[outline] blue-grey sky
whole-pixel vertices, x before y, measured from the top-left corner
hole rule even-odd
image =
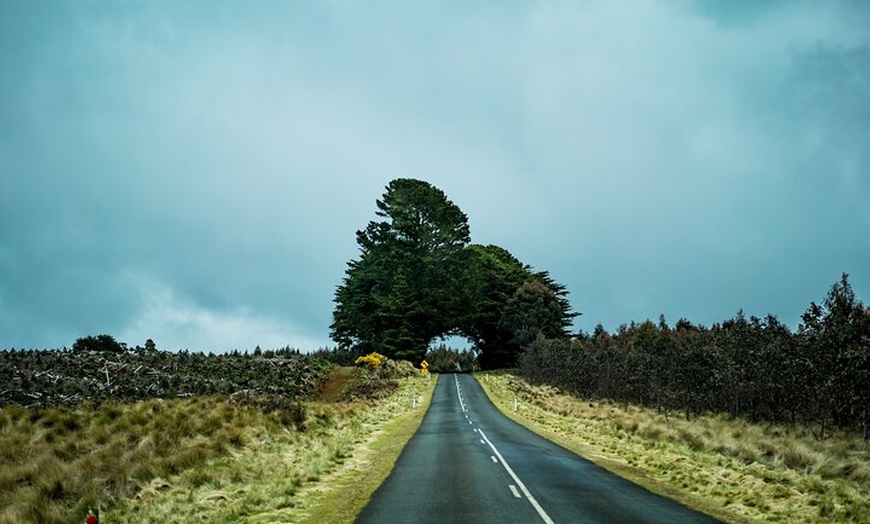
[[[354,233],[375,217],[375,201],[393,177],[417,177],[436,185],[469,216],[473,242],[499,245],[566,285],[582,330],[665,316],[671,323],[682,317],[707,325],[732,317],[740,307],[748,314],[774,314],[794,328],[811,300],[819,301],[845,270],[860,298],[870,300],[870,6],[864,1],[491,1],[54,1],[6,0],[0,3],[0,347],[62,347],[87,334],[109,333],[134,346],[152,337],[162,349],[220,350],[289,346],[310,350],[327,344],[334,289],[357,250]]]

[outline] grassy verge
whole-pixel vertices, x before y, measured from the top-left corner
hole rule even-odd
[[[352,520],[391,468],[400,451],[419,423],[435,382],[417,377],[400,379],[398,388],[388,397],[375,401],[343,403],[304,403],[308,414],[305,431],[277,430],[255,430],[247,444],[230,455],[210,460],[205,466],[167,477],[155,479],[132,500],[109,513],[106,520],[121,523],[156,522],[239,522],[262,523],[295,522],[343,522]],[[391,458],[378,452],[396,453]]]
[[[548,387],[535,387],[512,375],[489,374],[477,376],[486,392],[501,411],[518,422],[604,467],[645,487],[728,522],[749,522],[756,521],[794,523],[843,522],[870,523],[870,455],[859,437],[842,434],[819,442],[800,429],[770,424],[758,425],[721,416],[698,417],[690,421],[641,408],[580,400]],[[514,398],[519,401],[519,409],[514,413]]]

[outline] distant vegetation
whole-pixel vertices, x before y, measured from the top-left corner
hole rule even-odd
[[[34,407],[110,402],[132,402],[153,398],[170,398],[197,395],[230,395],[242,392],[278,398],[283,402],[303,398],[317,388],[324,377],[329,364],[321,359],[306,357],[291,349],[264,352],[258,349],[252,355],[239,353],[221,354],[158,351],[150,340],[145,347],[129,348],[109,335],[80,337],[70,350],[0,350],[0,373],[4,378],[0,398],[0,406],[12,404]]]
[[[428,362],[430,371],[438,373],[464,372],[469,372],[478,369],[475,353],[469,350],[460,351],[450,348],[443,344],[429,350],[426,355],[426,361]]]
[[[820,438],[824,438],[831,427],[859,430],[868,438],[868,410],[870,406],[870,312],[854,293],[845,274],[834,284],[822,304],[810,303],[795,334],[773,316],[746,318],[741,311],[735,317],[707,328],[681,318],[672,328],[661,318],[658,324],[648,321],[621,326],[616,333],[610,334],[599,325],[592,334],[568,339],[537,339],[526,347],[519,360],[519,371],[533,382],[550,384],[583,397],[651,407],[663,412],[678,411],[688,419],[707,412],[724,413],[752,420],[803,424]]]
[[[331,335],[341,348],[358,357],[376,351],[389,357],[418,363],[424,358],[432,340],[447,335],[465,336],[479,351],[479,364],[486,368],[513,367],[523,345],[539,336],[552,337],[567,336],[573,317],[564,287],[553,280],[546,271],[534,271],[499,246],[470,244],[470,231],[465,214],[438,189],[423,181],[411,179],[396,179],[389,183],[382,198],[376,202],[381,221],[373,221],[356,234],[361,253],[359,258],[349,262],[345,277],[336,292]]]

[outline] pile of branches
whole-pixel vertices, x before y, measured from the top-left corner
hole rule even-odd
[[[151,398],[169,398],[202,395],[230,396],[242,392],[247,395],[278,396],[288,400],[305,398],[316,390],[325,378],[329,364],[321,360],[299,355],[268,356],[240,354],[207,354],[201,353],[129,350],[122,352],[54,350],[0,350],[0,375],[3,379],[0,389],[0,406],[15,405],[40,408],[63,405],[75,405],[83,403],[134,402]]]

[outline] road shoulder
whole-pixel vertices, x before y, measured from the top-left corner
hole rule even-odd
[[[438,376],[427,379],[417,378],[404,380],[402,388],[411,388],[407,391],[400,391],[398,396],[402,401],[395,407],[406,411],[387,421],[354,451],[353,460],[348,462],[325,478],[305,496],[307,506],[300,522],[313,524],[327,522],[331,524],[351,523],[370,500],[372,495],[390,474],[402,450],[417,431],[429,406]]]

